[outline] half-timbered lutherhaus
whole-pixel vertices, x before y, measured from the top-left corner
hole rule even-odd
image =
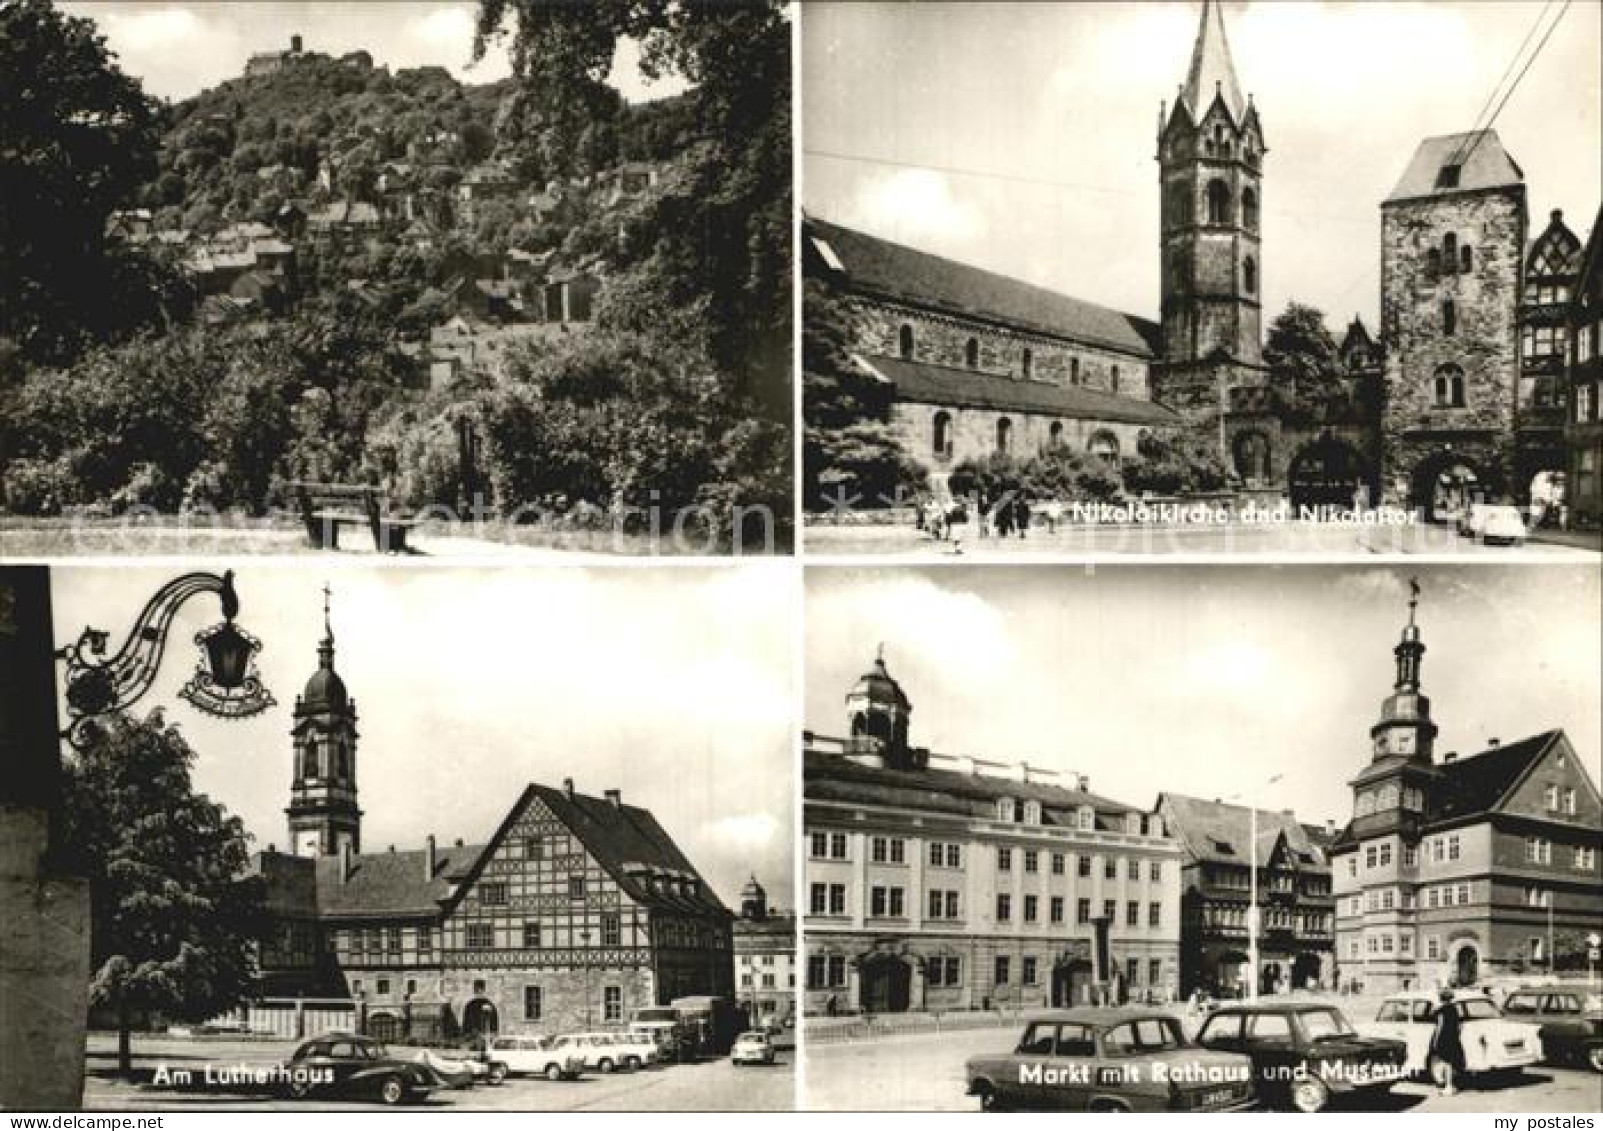
[[[295,709],[296,768],[289,817],[293,855],[269,850],[254,857],[276,925],[261,947],[262,995],[351,1000],[359,1026],[385,1039],[502,1031],[556,1032],[624,1025],[636,1009],[699,993],[734,998],[732,915],[649,810],[624,802],[618,790],[587,796],[566,778],[560,787],[529,784],[485,842],[444,846],[430,835],[421,849],[361,853],[356,803],[354,707],[335,667],[331,632],[319,649],[320,664]]]
[[[1370,730],[1371,760],[1352,781],[1354,816],[1331,846],[1338,972],[1342,984],[1374,991],[1480,984],[1491,977],[1586,969],[1586,936],[1603,928],[1603,888],[1598,857],[1603,843],[1603,803],[1584,766],[1597,752],[1579,756],[1563,731],[1553,729],[1462,757],[1434,750],[1438,729],[1422,685],[1423,638],[1414,616],[1417,595],[1397,647],[1395,687]]]
[[[1290,811],[1252,810],[1241,805],[1165,793],[1160,795],[1156,811],[1183,849],[1180,937],[1180,986],[1185,996],[1197,991],[1220,996],[1244,996],[1253,973],[1250,967],[1250,919],[1253,896],[1252,868],[1256,865],[1259,923],[1257,980],[1259,993],[1328,988],[1333,984],[1334,910],[1330,866],[1326,851],[1335,830],[1302,824]]]
[[[1568,519],[1571,526],[1595,530],[1603,525],[1603,207],[1600,208],[1582,256],[1566,316],[1569,342],[1569,361],[1566,374],[1567,421],[1564,432],[1566,449]]]
[[[805,1008],[808,1013],[947,1011],[1078,1004],[1109,999],[1169,1000],[1177,993],[1180,853],[1159,817],[1091,793],[1084,777],[919,749],[908,742],[911,704],[880,658],[847,694],[847,736],[804,735]]]

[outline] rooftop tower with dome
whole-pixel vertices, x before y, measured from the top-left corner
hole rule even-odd
[[[325,587],[325,633],[318,649],[319,664],[294,705],[292,730],[294,763],[290,806],[286,810],[292,848],[295,855],[311,857],[337,855],[346,847],[352,853],[360,853],[360,819],[356,783],[357,709],[334,665],[335,644],[331,626],[329,589]]]

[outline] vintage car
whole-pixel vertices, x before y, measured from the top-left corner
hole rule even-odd
[[[427,1065],[391,1057],[383,1045],[364,1036],[341,1032],[330,1032],[302,1042],[283,1068],[289,1094],[296,1099],[320,1097],[376,1098],[388,1105],[416,1101],[442,1086],[440,1079]]]
[[[1224,1006],[1206,1019],[1197,1035],[1197,1043],[1208,1049],[1248,1055],[1254,1066],[1258,1096],[1266,1105],[1287,1106],[1301,1112],[1319,1112],[1336,1096],[1387,1090],[1402,1076],[1407,1049],[1402,1041],[1360,1037],[1337,1008],[1310,1002],[1276,1003]]]
[[[1039,1014],[1028,1021],[1016,1046],[1011,1052],[973,1057],[966,1064],[967,1094],[978,1097],[983,1110],[1037,1109],[1098,1112],[1175,1111],[1228,1111],[1246,1108],[1255,1101],[1252,1063],[1246,1056],[1203,1049],[1187,1042],[1178,1020],[1161,1011],[1136,1008],[1077,1008]]]
[[[1505,1020],[1495,1004],[1482,993],[1461,993],[1454,996],[1462,1018],[1461,1037],[1467,1074],[1513,1072],[1537,1063],[1543,1056],[1538,1026]],[[1408,1051],[1405,1072],[1422,1075],[1428,1071],[1430,1041],[1435,1028],[1439,996],[1428,992],[1408,992],[1384,998],[1374,1021],[1357,1026],[1362,1035],[1404,1041]]]
[[[767,1031],[749,1031],[740,1034],[732,1045],[730,1057],[733,1065],[752,1064],[773,1064],[775,1060],[775,1048]]]
[[[451,1055],[428,1049],[421,1049],[412,1058],[415,1062],[423,1064],[430,1068],[446,1088],[462,1088],[477,1083],[498,1085],[504,1081],[508,1073],[506,1065],[499,1061],[493,1061],[479,1053],[471,1051],[462,1056]]]
[[[1511,993],[1503,1000],[1504,1017],[1538,1026],[1545,1061],[1552,1063],[1572,1063],[1590,1066],[1594,1071],[1603,1072],[1603,1009],[1589,1008],[1585,992],[1577,988],[1555,985],[1519,988]]]
[[[655,1046],[639,1035],[621,1032],[602,1031],[562,1035],[555,1038],[554,1047],[559,1051],[569,1052],[581,1058],[586,1069],[607,1073],[622,1069],[635,1069],[655,1061]]]
[[[578,1078],[585,1068],[584,1057],[571,1049],[558,1049],[554,1038],[534,1035],[498,1035],[487,1042],[486,1053],[506,1065],[511,1074],[541,1076],[553,1081]]]

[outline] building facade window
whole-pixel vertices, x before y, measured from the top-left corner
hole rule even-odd
[[[1255,260],[1249,255],[1243,261],[1243,280],[1244,294],[1253,295],[1257,293],[1257,269]]]
[[[603,991],[603,1021],[607,1023],[616,1023],[622,1021],[622,989],[618,986],[604,986]]]
[[[1465,377],[1462,369],[1452,362],[1439,366],[1435,373],[1434,384],[1435,408],[1461,408],[1465,406]]]
[[[523,993],[523,1015],[525,1021],[541,1021],[543,1014],[543,997],[542,986],[525,986]]]
[[[1445,336],[1455,336],[1457,327],[1457,315],[1455,302],[1449,299],[1442,302],[1442,331]]]
[[[932,424],[932,453],[939,458],[950,458],[953,450],[952,419],[950,412],[943,410],[935,414]]]
[[[915,343],[915,336],[912,326],[904,323],[900,328],[898,338],[898,349],[900,358],[904,360],[910,360],[914,359]]]
[[[1009,417],[1003,417],[997,420],[995,441],[996,451],[1000,454],[1006,454],[1011,451],[1013,423]]]
[[[1230,223],[1230,190],[1222,179],[1211,180],[1206,188],[1208,219],[1209,225],[1224,225]]]
[[[970,337],[965,344],[964,356],[966,368],[975,369],[979,368],[980,349],[978,339]]]
[[[1258,207],[1258,198],[1253,188],[1248,187],[1243,190],[1241,198],[1244,226],[1249,230],[1255,231],[1258,227],[1259,222]]]
[[[1032,378],[1033,372],[1033,355],[1031,350],[1027,347],[1022,350],[1021,357],[1021,374],[1026,379]]]

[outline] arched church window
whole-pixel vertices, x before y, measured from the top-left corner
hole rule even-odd
[[[1442,324],[1444,336],[1453,336],[1456,332],[1457,320],[1455,303],[1449,298],[1442,303]]]
[[[1465,406],[1465,377],[1462,368],[1453,363],[1447,363],[1437,368],[1434,377],[1435,406],[1439,408],[1456,408]]]
[[[1255,260],[1249,256],[1243,260],[1243,282],[1244,292],[1249,295],[1257,294],[1257,271]]]
[[[1119,367],[1115,365],[1111,367],[1111,389],[1114,393],[1120,391],[1121,377]]]
[[[899,336],[899,356],[904,360],[913,360],[915,341],[913,328],[909,324],[904,324],[900,327]]]
[[[1242,197],[1243,223],[1248,230],[1256,230],[1259,222],[1258,209],[1258,202],[1256,192],[1249,187],[1243,190]]]
[[[1467,243],[1460,248],[1460,270],[1465,273],[1470,272],[1473,268],[1473,253],[1471,245]]]
[[[1058,420],[1052,422],[1049,428],[1048,439],[1048,450],[1059,450],[1063,446],[1064,426],[1062,421]]]
[[[938,457],[950,457],[952,450],[952,438],[951,431],[952,419],[950,414],[944,410],[936,413],[933,422],[932,447],[933,453]]]
[[[1231,206],[1229,189],[1223,180],[1215,179],[1210,181],[1207,188],[1208,224],[1219,225],[1230,223],[1230,214]]]
[[[996,423],[996,449],[998,453],[1006,454],[1010,451],[1013,427],[1013,423],[1009,417],[1002,417]]]
[[[1070,363],[1070,380],[1072,385],[1079,385],[1081,380],[1080,369],[1080,360],[1077,358],[1071,358]]]
[[[1442,258],[1443,268],[1450,273],[1455,270],[1458,258],[1457,238],[1455,233],[1447,233],[1443,238]]]
[[[965,363],[968,368],[973,369],[979,368],[979,344],[977,339],[970,337],[965,346]]]
[[[1023,377],[1027,379],[1031,378],[1033,373],[1033,355],[1031,350],[1027,347],[1022,350],[1021,359],[1021,372]]]

